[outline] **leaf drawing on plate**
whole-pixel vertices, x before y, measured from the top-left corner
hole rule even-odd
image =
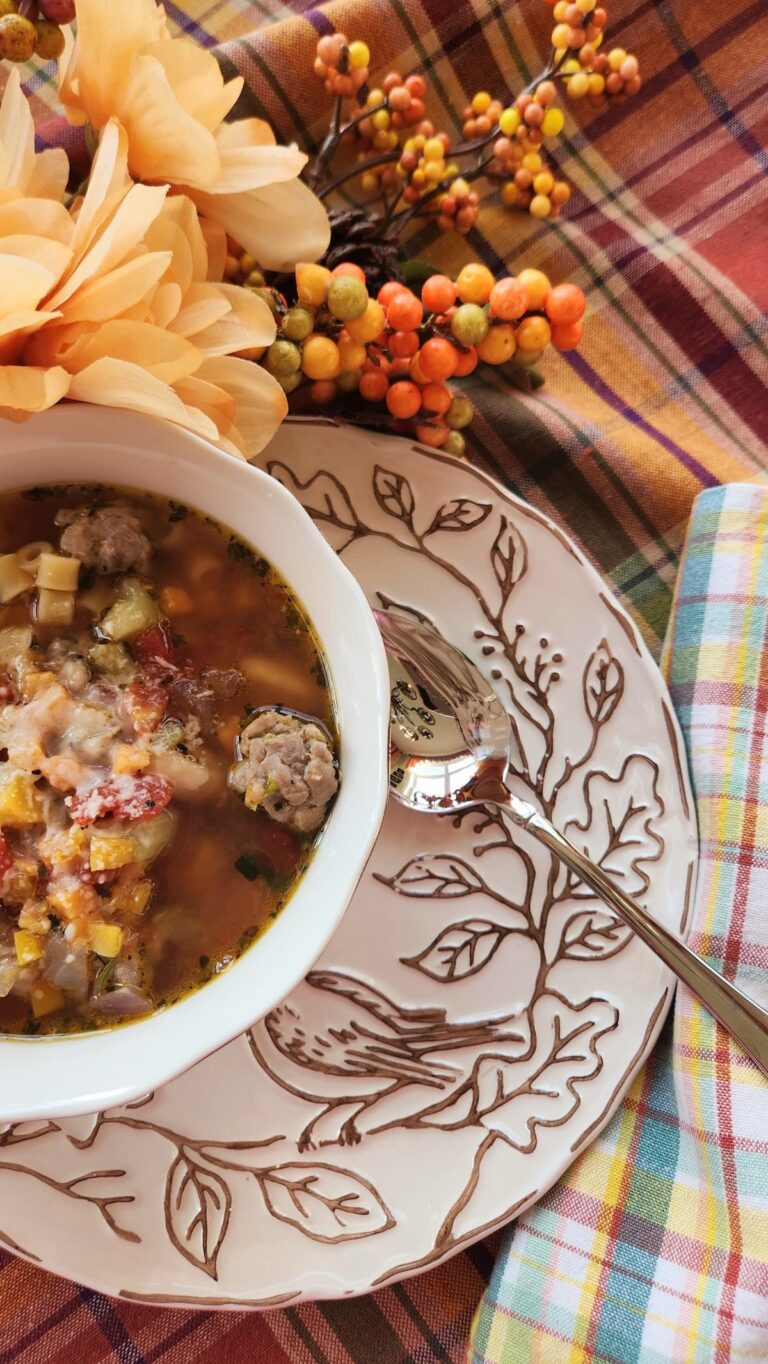
[[[606,909],[581,911],[568,920],[562,935],[559,959],[582,960],[597,958],[606,959],[621,951],[633,934],[631,929]]]
[[[385,469],[381,466],[376,466],[373,481],[373,490],[377,502],[384,512],[401,521],[412,531],[415,500],[411,485],[405,477]]]
[[[486,892],[488,888],[482,877],[463,859],[449,854],[420,854],[408,861],[391,878],[375,873],[375,878],[399,894],[435,898],[460,898],[479,892]]]
[[[217,1278],[217,1258],[229,1224],[232,1202],[229,1186],[221,1176],[199,1164],[182,1148],[168,1171],[165,1193],[165,1216],[169,1236],[176,1249],[191,1263],[213,1278]]]
[[[274,1217],[295,1227],[311,1239],[328,1243],[342,1242],[366,1237],[386,1231],[395,1225],[395,1220],[373,1185],[362,1177],[342,1168],[325,1164],[307,1165],[296,1163],[273,1167],[260,1173],[259,1178],[264,1198],[269,1210]]]
[[[469,498],[461,497],[449,500],[439,508],[425,533],[425,537],[439,531],[466,531],[482,524],[491,512],[491,503],[479,503]]]
[[[590,772],[585,779],[583,790],[585,813],[582,819],[569,821],[564,831],[576,845],[596,862],[631,894],[644,894],[651,884],[646,865],[657,862],[663,854],[664,842],[654,826],[664,811],[664,804],[658,790],[659,769],[657,764],[645,756],[635,754],[626,759],[618,776],[614,777],[603,771]],[[558,897],[593,898],[594,893],[582,883],[567,877],[564,889]]]
[[[524,575],[527,569],[527,546],[520,532],[509,521],[503,513],[500,518],[500,526],[490,552],[490,561],[496,581],[500,589],[503,603],[506,601],[512,590]]]
[[[604,638],[588,661],[585,670],[583,681],[584,704],[588,715],[595,725],[600,726],[606,724],[611,717],[623,694],[624,682],[624,675],[622,666],[612,654]]]
[[[30,1121],[0,1124],[0,1147],[11,1146],[23,1142],[33,1140],[59,1130],[58,1125],[52,1121],[40,1119]]]
[[[504,938],[514,930],[488,920],[478,919],[459,922],[444,928],[422,952],[412,957],[400,957],[401,962],[435,980],[447,982],[464,979],[477,973],[490,961]]]
[[[267,472],[297,497],[314,519],[351,532],[356,536],[362,529],[345,487],[334,475],[321,470],[303,483],[288,466],[279,461],[272,461],[267,466]]]

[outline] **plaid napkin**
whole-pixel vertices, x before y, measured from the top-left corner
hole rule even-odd
[[[678,987],[672,1038],[655,1053],[610,1126],[539,1206],[518,1222],[505,1241],[473,1329],[473,1364],[582,1364],[670,1364],[715,1364],[768,1359],[768,1082],[683,986]],[[765,709],[768,702],[768,488],[738,483],[707,491],[698,498],[691,521],[665,650],[666,670],[688,748],[699,817],[701,856],[690,946],[768,1008],[768,758]]]

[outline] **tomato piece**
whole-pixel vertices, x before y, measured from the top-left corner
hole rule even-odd
[[[147,628],[136,636],[132,644],[132,652],[137,660],[151,670],[168,671],[162,666],[173,661],[174,647],[170,624],[166,619]]]
[[[137,821],[153,818],[163,810],[171,800],[174,790],[165,777],[152,775],[137,776],[121,775],[65,798],[73,823],[81,827],[91,825],[101,818],[108,816]]]
[[[124,689],[123,695],[134,730],[138,733],[153,733],[158,727],[165,713],[167,705],[167,695],[165,689],[156,682],[132,683]]]

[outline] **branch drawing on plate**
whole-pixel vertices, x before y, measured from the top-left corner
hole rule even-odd
[[[399,958],[401,964],[449,993],[490,968],[495,958],[525,937],[537,963],[528,998],[515,1015],[477,1023],[451,1023],[446,1008],[415,1011],[381,995],[361,979],[318,970],[252,1034],[255,1056],[275,1081],[320,1108],[302,1132],[301,1146],[358,1142],[362,1117],[369,1135],[399,1127],[476,1128],[481,1145],[467,1187],[437,1238],[442,1246],[451,1240],[455,1220],[479,1180],[479,1163],[498,1140],[526,1154],[536,1149],[539,1128],[567,1123],[581,1104],[581,1088],[602,1070],[601,1039],[620,1025],[617,1009],[596,991],[587,998],[569,999],[561,987],[564,963],[589,960],[596,966],[623,951],[631,934],[570,871],[512,829],[498,809],[490,806],[444,816],[465,833],[458,853],[423,852],[376,880],[422,906],[478,900],[425,937],[422,948]],[[504,511],[466,497],[422,507],[407,476],[376,465],[369,490],[375,514],[362,515],[341,479],[324,469],[303,480],[284,465],[273,461],[267,469],[296,495],[315,520],[331,530],[339,553],[370,535],[419,554],[471,596],[478,616],[473,639],[511,719],[514,743],[511,774],[524,795],[632,894],[644,895],[666,846],[658,828],[664,812],[657,762],[642,754],[629,755],[615,772],[596,765],[603,733],[619,713],[625,689],[624,667],[606,637],[597,637],[576,666],[546,631],[533,631],[515,609],[515,596],[529,569],[529,545],[520,524]],[[451,540],[466,533],[484,536],[488,587],[462,572]],[[420,714],[413,697],[394,695],[393,704],[416,731],[426,734],[433,718],[427,708]],[[414,1096],[410,1111],[377,1122],[377,1107],[405,1087]],[[317,1081],[326,1075],[345,1079],[342,1093],[330,1094]],[[558,688],[573,698],[566,733]],[[380,592],[381,604],[428,617]]]

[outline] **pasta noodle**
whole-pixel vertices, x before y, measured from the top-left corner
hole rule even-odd
[[[43,587],[38,590],[36,613],[36,619],[40,624],[51,625],[71,624],[74,614],[75,597],[73,592],[61,591]]]
[[[0,604],[4,605],[23,593],[29,590],[32,585],[32,580],[29,574],[21,566],[15,553],[0,556]]]
[[[53,547],[49,542],[35,541],[22,546],[16,552],[16,557],[23,570],[33,576],[37,574],[41,556],[52,553]]]
[[[40,556],[37,572],[37,583],[38,587],[64,592],[69,592],[77,590],[80,565],[81,561],[77,558],[43,552]]]

